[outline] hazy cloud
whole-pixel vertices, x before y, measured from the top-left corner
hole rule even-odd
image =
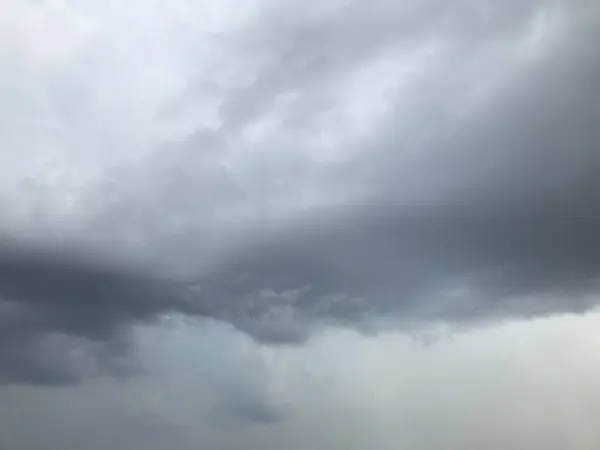
[[[299,450],[318,447],[395,449],[400,444],[419,450],[446,448],[466,449],[519,447],[528,449],[565,448],[595,449],[600,437],[594,423],[598,406],[598,313],[518,321],[444,337],[444,330],[432,330],[433,343],[427,348],[397,331],[369,338],[349,330],[331,329],[312,338],[306,346],[266,347],[247,341],[243,335],[235,335],[236,346],[223,345],[223,340],[231,342],[232,333],[208,333],[202,328],[177,326],[169,332],[152,330],[140,343],[144,359],[154,373],[131,380],[100,380],[64,389],[3,388],[0,392],[1,435],[8,448],[68,448],[99,449],[114,445],[153,449],[171,445],[184,449],[200,447],[234,449],[285,446]],[[201,373],[206,366],[214,370],[220,366],[212,355],[206,342],[217,344],[234,358],[247,362],[240,367],[253,368],[249,361],[262,360],[267,388],[275,401],[292,405],[286,421],[251,427],[231,423],[225,428],[207,419],[219,405]],[[222,375],[233,379],[241,373],[229,370]]]

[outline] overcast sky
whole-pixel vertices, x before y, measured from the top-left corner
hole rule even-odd
[[[600,412],[599,358],[600,224],[600,8],[595,0],[369,0],[286,1],[264,0],[0,0],[0,449],[315,449],[598,449],[600,434],[592,421]]]

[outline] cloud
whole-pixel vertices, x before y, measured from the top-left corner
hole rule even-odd
[[[593,175],[599,163],[595,150],[599,137],[592,125],[599,112],[589,95],[596,91],[598,62],[592,43],[597,27],[571,17],[569,37],[557,40],[534,61],[522,62],[522,54],[511,55],[510,48],[519,28],[524,36],[542,32],[529,29],[526,21],[517,27],[512,20],[473,45],[467,32],[449,40],[451,52],[412,86],[422,97],[412,110],[401,103],[390,111],[385,125],[373,138],[358,142],[365,148],[363,155],[340,167],[360,180],[346,178],[343,183],[369,183],[366,194],[350,204],[309,209],[302,219],[275,230],[267,227],[261,237],[216,270],[220,280],[232,279],[234,274],[244,281],[234,284],[204,282],[215,289],[216,309],[225,309],[229,298],[250,298],[267,289],[282,292],[311,286],[290,308],[298,315],[354,322],[375,315],[400,315],[404,321],[431,319],[464,320],[582,310],[589,305],[590,293],[597,289],[598,258],[596,197],[599,191]],[[532,6],[532,18],[547,13],[547,23],[560,23],[552,9],[540,10]],[[491,86],[486,84],[495,74],[486,72],[489,63],[491,70],[504,70]],[[402,119],[406,116],[414,128],[408,138]],[[475,90],[460,83],[470,83],[486,88],[474,97]],[[279,309],[282,302],[276,297],[270,302],[272,311]],[[247,301],[245,311],[262,314]],[[263,96],[254,103],[258,106],[269,102]],[[562,301],[548,301],[548,295],[566,299]],[[453,88],[460,94],[454,97],[445,90]],[[300,53],[303,48],[296,43],[289,45]],[[438,70],[456,70],[445,77]]]
[[[67,2],[60,0],[41,2],[30,1],[22,2],[7,0],[2,4],[3,18],[0,24],[0,36],[6,44],[5,50],[12,57],[28,66],[29,70],[37,72],[50,72],[62,70],[82,49],[86,43],[97,31],[97,24],[72,9]]]
[[[130,273],[125,269],[119,270],[114,263],[109,267],[69,252],[48,250],[33,252],[25,248],[4,248],[0,255],[0,290],[2,294],[2,320],[0,354],[4,362],[0,371],[0,381],[8,382],[72,383],[87,375],[93,374],[95,361],[111,366],[114,357],[122,353],[124,342],[123,327],[156,318],[159,314],[172,309],[184,311],[186,302],[183,296],[174,294],[176,284]],[[118,369],[118,364],[111,368]]]
[[[342,325],[366,332],[381,332],[388,327],[412,332],[431,323],[467,324],[586,310],[596,303],[599,257],[597,196],[598,91],[598,7],[589,2],[584,13],[567,2],[460,2],[452,6],[434,0],[422,2],[330,2],[326,6],[248,1],[240,15],[207,4],[144,2],[127,7],[107,2],[9,5],[22,21],[11,27],[0,22],[11,51],[2,54],[0,146],[10,150],[0,155],[0,210],[4,241],[19,243],[0,248],[0,384],[70,386],[109,374],[142,376],[152,357],[140,357],[131,328],[179,314],[225,322],[257,341],[246,345],[283,359],[306,348],[324,330]],[[271,394],[268,368],[240,364],[204,354],[209,373],[198,371],[203,396],[217,395],[197,419],[229,428],[258,423],[300,436],[291,424],[289,405]],[[177,341],[181,361],[194,360],[196,336]],[[321,405],[304,405],[325,423]],[[53,34],[57,42],[41,42],[40,32]],[[31,14],[37,16],[33,29],[22,25]],[[335,355],[343,346],[337,344],[320,351]],[[343,400],[335,397],[330,412],[334,416]],[[428,436],[410,437],[420,449]],[[324,431],[307,413],[302,420]],[[176,423],[194,421],[178,412]],[[267,344],[296,344],[269,350]],[[414,407],[425,408],[422,396]]]
[[[109,445],[126,445],[132,448],[161,448],[168,444],[186,449],[201,446],[231,449],[254,447],[276,448],[287,444],[298,450],[320,447],[396,449],[399,443],[413,449],[461,448],[466,449],[519,447],[531,449],[562,448],[595,449],[599,436],[593,421],[598,408],[598,312],[579,315],[565,315],[542,319],[518,320],[444,337],[444,328],[430,330],[435,338],[427,348],[410,336],[395,331],[369,337],[347,329],[332,328],[314,336],[305,346],[279,347],[261,345],[216,323],[202,328],[193,323],[172,325],[169,331],[150,326],[136,336],[136,345],[150,372],[129,380],[101,379],[65,389],[16,387],[0,389],[0,431],[8,448],[104,448]],[[257,386],[272,403],[288,405],[286,420],[263,426],[217,426],[206,418],[220,404],[203,373],[208,370],[231,381],[262,372]],[[222,364],[224,358],[234,364]]]

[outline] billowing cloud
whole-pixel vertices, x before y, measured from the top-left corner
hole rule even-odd
[[[31,152],[51,162],[37,170],[35,161],[12,155],[14,171],[21,177],[36,169],[25,191],[18,176],[6,201],[7,231],[38,242],[66,243],[92,255],[100,252],[137,259],[153,276],[134,276],[97,265],[94,256],[71,262],[67,253],[6,253],[0,289],[15,311],[7,321],[26,320],[27,326],[7,331],[13,340],[49,332],[105,341],[124,325],[174,309],[228,321],[262,340],[291,342],[308,338],[314,320],[362,323],[375,318],[401,316],[402,320],[459,319],[579,310],[587,301],[574,299],[595,289],[598,263],[595,177],[598,109],[594,100],[598,62],[592,43],[598,27],[593,6],[585,15],[564,3],[510,2],[505,6],[468,2],[451,7],[432,2],[331,4],[331,9],[264,6],[231,28],[230,40],[204,44],[221,57],[189,65],[195,29],[174,9],[162,20],[157,5],[147,6],[147,21],[127,23],[113,15],[110,5],[99,9],[89,6],[61,16],[96,23],[98,35],[77,60],[66,62],[59,78],[36,85],[57,109],[37,113],[56,120],[55,140],[42,129],[30,129],[38,143]],[[58,16],[55,4],[46,17],[41,5],[33,6],[38,22],[52,25]],[[185,131],[172,126],[196,115],[206,100],[212,107]],[[155,23],[169,40],[162,44],[147,35],[149,23]],[[155,55],[141,54],[140,38],[157,45]],[[122,55],[148,67],[149,74],[138,72]],[[547,302],[547,294],[564,295],[570,302]],[[122,43],[109,38],[109,30],[121,33]],[[111,67],[118,72],[96,77],[97,72]],[[118,45],[130,53],[109,55]],[[193,285],[170,280],[192,280]]]
[[[18,2],[10,0],[0,5],[0,96],[0,327],[0,395],[27,398],[30,389],[89,392],[92,399],[144,385],[157,369],[171,384],[198,350],[191,342],[208,339],[198,356],[206,365],[183,383],[205,400],[191,407],[213,431],[240,428],[251,434],[265,425],[293,437],[321,427],[309,415],[338,414],[338,406],[302,403],[305,387],[287,385],[273,374],[303,351],[334,354],[344,346],[311,348],[333,329],[359,346],[389,349],[384,330],[409,333],[408,342],[433,323],[451,327],[586,311],[596,305],[600,270],[598,148],[600,60],[595,47],[600,33],[600,10],[594,2],[522,1],[335,1],[314,5],[294,1],[174,2]],[[162,327],[180,320],[198,320],[199,334],[170,330],[171,349],[140,343],[139,327]],[[127,446],[127,428],[142,436],[150,416],[93,418],[115,431],[115,446]],[[179,425],[194,422],[185,413],[171,411],[177,418],[163,432],[184,447],[198,443]],[[410,436],[414,448],[438,448],[424,436]],[[153,367],[150,348],[166,358]],[[478,328],[466,334],[465,342],[482,337]],[[295,426],[299,401],[302,426]],[[256,443],[270,441],[262,435],[253,435]],[[337,381],[353,383],[344,373]],[[355,360],[347,371],[360,370]]]

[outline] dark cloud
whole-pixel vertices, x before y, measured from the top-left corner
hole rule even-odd
[[[223,125],[217,132],[200,129],[137,169],[124,169],[83,199],[92,203],[82,218],[86,244],[120,247],[122,234],[141,236],[149,270],[131,270],[132,266],[78,252],[43,250],[23,245],[0,248],[0,382],[74,383],[99,365],[117,372],[127,348],[126,328],[172,311],[220,319],[264,342],[295,343],[308,339],[314,326],[330,321],[359,326],[377,317],[397,317],[404,321],[440,320],[459,321],[579,310],[589,306],[587,294],[595,292],[600,269],[598,151],[600,140],[600,60],[595,48],[598,26],[561,2],[509,2],[501,8],[490,2],[466,2],[453,8],[434,1],[393,5],[387,2],[355,3],[324,19],[304,21],[285,11],[265,18],[232,44],[242,64],[258,61],[255,82],[226,90],[219,112]],[[311,165],[308,156],[257,156],[240,179],[221,167],[215,155],[236,146],[229,141],[243,132],[244,126],[273,109],[276,96],[298,90],[302,98],[282,120],[281,135],[291,133],[297,141],[274,140],[250,146],[292,152],[307,145],[301,138],[318,131],[321,123],[313,117],[333,108],[330,92],[341,76],[370,61],[373,54],[393,47],[396,57],[435,39],[448,44],[428,72],[412,84],[409,101],[391,92],[389,110],[375,136],[350,145],[368,148],[353,161],[323,167]],[[523,63],[507,49],[526,34],[535,18],[549,8],[562,8],[568,34],[534,62]],[[300,218],[280,217],[276,206],[289,200],[278,191],[292,192],[295,201],[312,182],[325,197],[332,191],[369,193],[348,205],[304,208]],[[267,424],[280,416],[255,401],[237,398],[228,405],[228,411]],[[487,100],[475,101],[476,88],[497,76],[502,80]],[[246,208],[253,211],[235,222],[220,222],[221,212]],[[72,346],[87,352],[86,357],[72,359]],[[57,343],[49,350],[46,344],[52,335]]]
[[[597,290],[600,265],[600,242],[598,238],[600,186],[595,175],[600,167],[598,121],[600,117],[598,97],[600,78],[600,59],[593,43],[598,34],[597,23],[574,28],[569,39],[556,46],[550,54],[525,69],[494,98],[460,124],[452,126],[415,153],[401,145],[403,128],[392,120],[388,132],[379,136],[372,153],[359,162],[367,166],[375,161],[378,187],[365,205],[326,211],[279,233],[268,231],[244,252],[235,254],[217,277],[205,280],[206,293],[214,304],[209,309],[227,317],[233,311],[234,323],[257,336],[283,341],[302,337],[291,324],[311,319],[338,320],[354,323],[369,317],[396,314],[406,320],[469,320],[577,311],[592,305],[589,295]],[[290,332],[277,335],[277,323]],[[244,298],[236,305],[228,299]]]
[[[23,382],[60,384],[76,382],[89,371],[90,358],[118,372],[119,358],[124,356],[123,326],[156,318],[159,313],[173,309],[185,311],[185,300],[174,291],[177,284],[138,274],[114,263],[110,267],[96,259],[71,252],[10,245],[4,246],[0,252],[0,294],[2,310],[0,334],[1,380],[5,382]],[[90,353],[83,355],[73,355],[73,351]]]

